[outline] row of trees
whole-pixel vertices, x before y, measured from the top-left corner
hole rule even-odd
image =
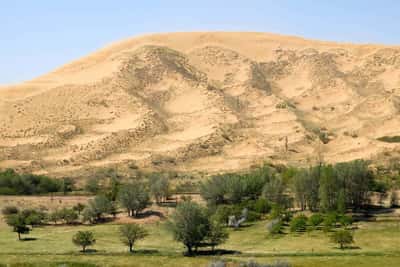
[[[74,188],[74,183],[72,179],[68,178],[60,179],[56,179],[48,177],[43,175],[23,174],[19,174],[12,169],[8,169],[4,171],[0,171],[0,195],[35,195],[58,192],[62,192],[64,193],[71,192]]]
[[[247,174],[227,174],[215,176],[201,184],[200,189],[202,197],[206,200],[209,205],[234,204],[235,205],[247,200],[255,200],[261,197],[271,202],[286,208],[294,207],[294,201],[301,210],[321,211],[325,212],[336,211],[343,213],[349,208],[357,209],[368,203],[371,191],[375,189],[377,183],[374,179],[373,173],[369,170],[367,161],[357,160],[351,162],[332,165],[327,165],[321,164],[317,166],[306,169],[299,169],[291,168],[285,169],[279,172],[269,167],[264,167]]]

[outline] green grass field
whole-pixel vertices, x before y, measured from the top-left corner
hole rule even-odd
[[[272,262],[278,259],[286,259],[297,267],[311,267],[315,266],[334,267],[373,267],[377,266],[394,267],[400,266],[400,221],[379,220],[375,222],[363,222],[357,224],[358,228],[355,232],[355,243],[352,249],[340,250],[333,244],[329,242],[329,237],[321,231],[314,231],[301,234],[286,233],[277,237],[269,236],[266,232],[265,227],[266,221],[262,221],[235,231],[231,231],[229,241],[220,248],[234,251],[238,253],[221,256],[209,256],[187,257],[182,256],[184,249],[182,245],[175,242],[163,223],[145,225],[150,234],[146,239],[138,243],[136,247],[137,252],[131,255],[127,252],[127,248],[119,241],[118,226],[112,223],[92,226],[48,226],[35,228],[30,234],[23,236],[36,240],[24,241],[17,241],[17,235],[5,224],[0,224],[0,263],[6,266],[90,266],[90,264],[98,266],[138,266],[142,267],[205,266],[213,259],[222,258],[232,262],[231,266],[235,266],[237,262],[253,259],[260,262]],[[94,232],[97,242],[92,248],[93,252],[83,255],[71,242],[72,235],[79,230],[90,230]]]

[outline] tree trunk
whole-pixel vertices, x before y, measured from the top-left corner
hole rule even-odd
[[[133,243],[130,243],[129,246],[130,251],[132,254],[133,250]]]
[[[192,255],[192,246],[190,245],[186,245],[187,247],[187,253],[188,255]]]
[[[18,240],[21,240],[21,236],[20,232],[16,233],[18,234]]]
[[[86,252],[86,246],[82,246],[82,251],[85,252]]]

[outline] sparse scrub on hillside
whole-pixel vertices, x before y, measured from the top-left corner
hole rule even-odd
[[[392,143],[400,143],[400,136],[384,136],[377,139],[378,140],[383,142]]]

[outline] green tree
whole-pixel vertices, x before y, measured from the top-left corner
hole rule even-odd
[[[87,207],[85,208],[83,212],[84,221],[97,222],[102,220],[104,215],[106,214],[110,214],[113,208],[112,203],[108,198],[103,195],[98,195],[93,199],[89,200],[88,203]]]
[[[225,243],[229,236],[228,232],[226,230],[223,226],[222,224],[217,221],[212,221],[210,224],[210,228],[207,237],[207,239],[213,251],[215,250],[215,247],[221,244]]]
[[[175,240],[183,243],[187,249],[187,254],[190,255],[193,253],[193,249],[199,246],[205,239],[209,230],[209,222],[204,210],[196,203],[190,201],[186,201],[179,204],[178,205],[175,211],[171,216],[169,223],[169,228],[173,234]]]
[[[170,189],[169,180],[167,177],[161,176],[157,174],[154,174],[150,177],[149,182],[149,186],[151,195],[153,196],[156,201],[157,204],[161,203],[162,201],[167,199],[170,195]]]
[[[122,206],[128,211],[128,216],[136,216],[144,209],[149,205],[150,201],[148,190],[144,184],[140,182],[133,182],[135,183],[128,184],[121,187],[119,194],[119,201]]]
[[[148,235],[147,231],[142,227],[140,225],[133,223],[135,224],[128,224],[120,226],[119,230],[120,234],[121,241],[126,245],[129,246],[129,251],[133,253],[133,247],[136,241],[143,239]]]
[[[76,246],[78,246],[82,247],[82,252],[86,252],[86,248],[89,246],[91,246],[96,242],[93,232],[89,231],[79,231],[73,236],[72,241]]]
[[[318,213],[316,213],[312,215],[308,218],[308,224],[315,229],[317,227],[324,221],[324,219],[322,215]]]
[[[338,230],[332,234],[331,239],[332,242],[340,245],[340,249],[344,249],[347,246],[353,243],[354,243],[354,241],[353,234],[348,230]]]
[[[21,234],[27,234],[30,232],[30,228],[28,227],[24,216],[20,213],[16,214],[8,215],[6,218],[6,223],[13,228],[13,232],[16,232],[18,235],[18,240],[21,240]]]
[[[97,194],[100,190],[99,178],[95,177],[92,177],[86,181],[85,188],[86,191],[91,193],[93,194]]]

